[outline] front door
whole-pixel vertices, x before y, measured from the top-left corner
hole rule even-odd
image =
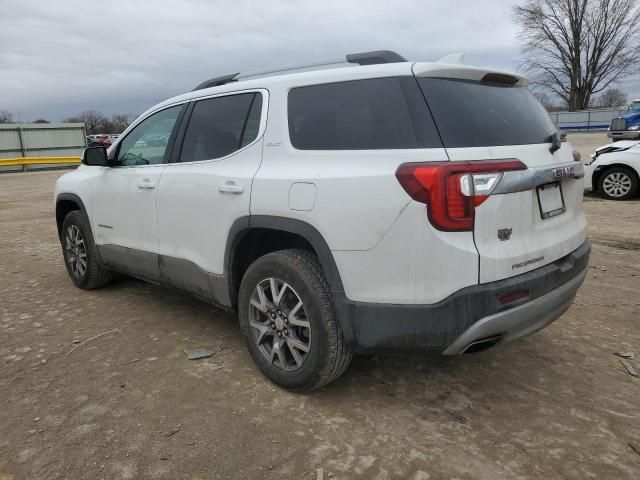
[[[137,124],[110,153],[110,166],[104,168],[94,180],[92,192],[92,220],[96,243],[102,258],[106,264],[124,272],[150,280],[159,280],[158,257],[158,234],[156,204],[158,188],[174,133],[184,105],[177,105],[154,113]]]

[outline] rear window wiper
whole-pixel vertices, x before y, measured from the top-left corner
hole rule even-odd
[[[561,148],[562,144],[562,139],[558,132],[557,131],[545,139],[545,143],[549,143],[549,141],[552,145],[549,149],[550,153],[554,153]]]

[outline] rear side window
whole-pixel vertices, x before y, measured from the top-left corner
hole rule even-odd
[[[424,94],[441,136],[444,146],[448,148],[535,144],[546,143],[549,136],[557,131],[545,110],[525,87],[507,86],[503,84],[440,78],[419,78],[418,82]]]
[[[188,162],[215,159],[226,156],[252,142],[257,136],[259,128],[262,97],[260,93],[248,93],[212,98],[196,102],[186,130],[179,161]]]
[[[288,118],[291,143],[295,148],[305,150],[342,150],[399,149],[442,147],[437,132],[415,79],[411,77],[393,77],[332,83],[295,88],[288,93]]]

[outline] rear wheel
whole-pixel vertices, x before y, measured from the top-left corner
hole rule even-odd
[[[238,300],[239,318],[244,340],[253,359],[263,373],[277,385],[291,390],[306,391],[316,389],[337,378],[347,369],[352,357],[344,341],[339,323],[336,318],[328,285],[315,255],[303,250],[285,250],[268,254],[258,259],[250,266],[242,280]]]
[[[70,277],[76,286],[83,289],[94,289],[105,285],[111,281],[113,275],[102,263],[97,252],[88,220],[82,212],[76,210],[69,213],[64,219],[61,230],[61,240],[65,264]]]
[[[638,178],[636,174],[629,169],[622,167],[614,167],[607,170],[601,174],[598,183],[598,191],[604,196],[609,199],[616,200],[625,200],[635,196],[638,190]]]

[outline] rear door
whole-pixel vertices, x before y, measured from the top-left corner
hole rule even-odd
[[[262,159],[262,136],[266,123],[267,91],[261,90],[226,94],[198,100],[193,103],[190,115],[177,139],[172,158],[163,175],[158,194],[158,220],[160,269],[164,281],[227,306],[230,300],[220,297],[227,290],[223,275],[226,244],[232,224],[238,218],[249,215],[252,181]]]
[[[524,163],[523,170],[502,172],[494,192],[475,209],[474,240],[480,256],[479,283],[494,281],[529,271],[559,259],[579,247],[586,239],[586,222],[582,211],[583,177],[583,163],[574,161],[571,144],[555,139],[556,147],[552,148],[552,136],[557,132],[546,112],[526,88],[526,80],[469,68],[420,71],[419,63],[414,71],[434,118],[451,161],[516,160]]]

